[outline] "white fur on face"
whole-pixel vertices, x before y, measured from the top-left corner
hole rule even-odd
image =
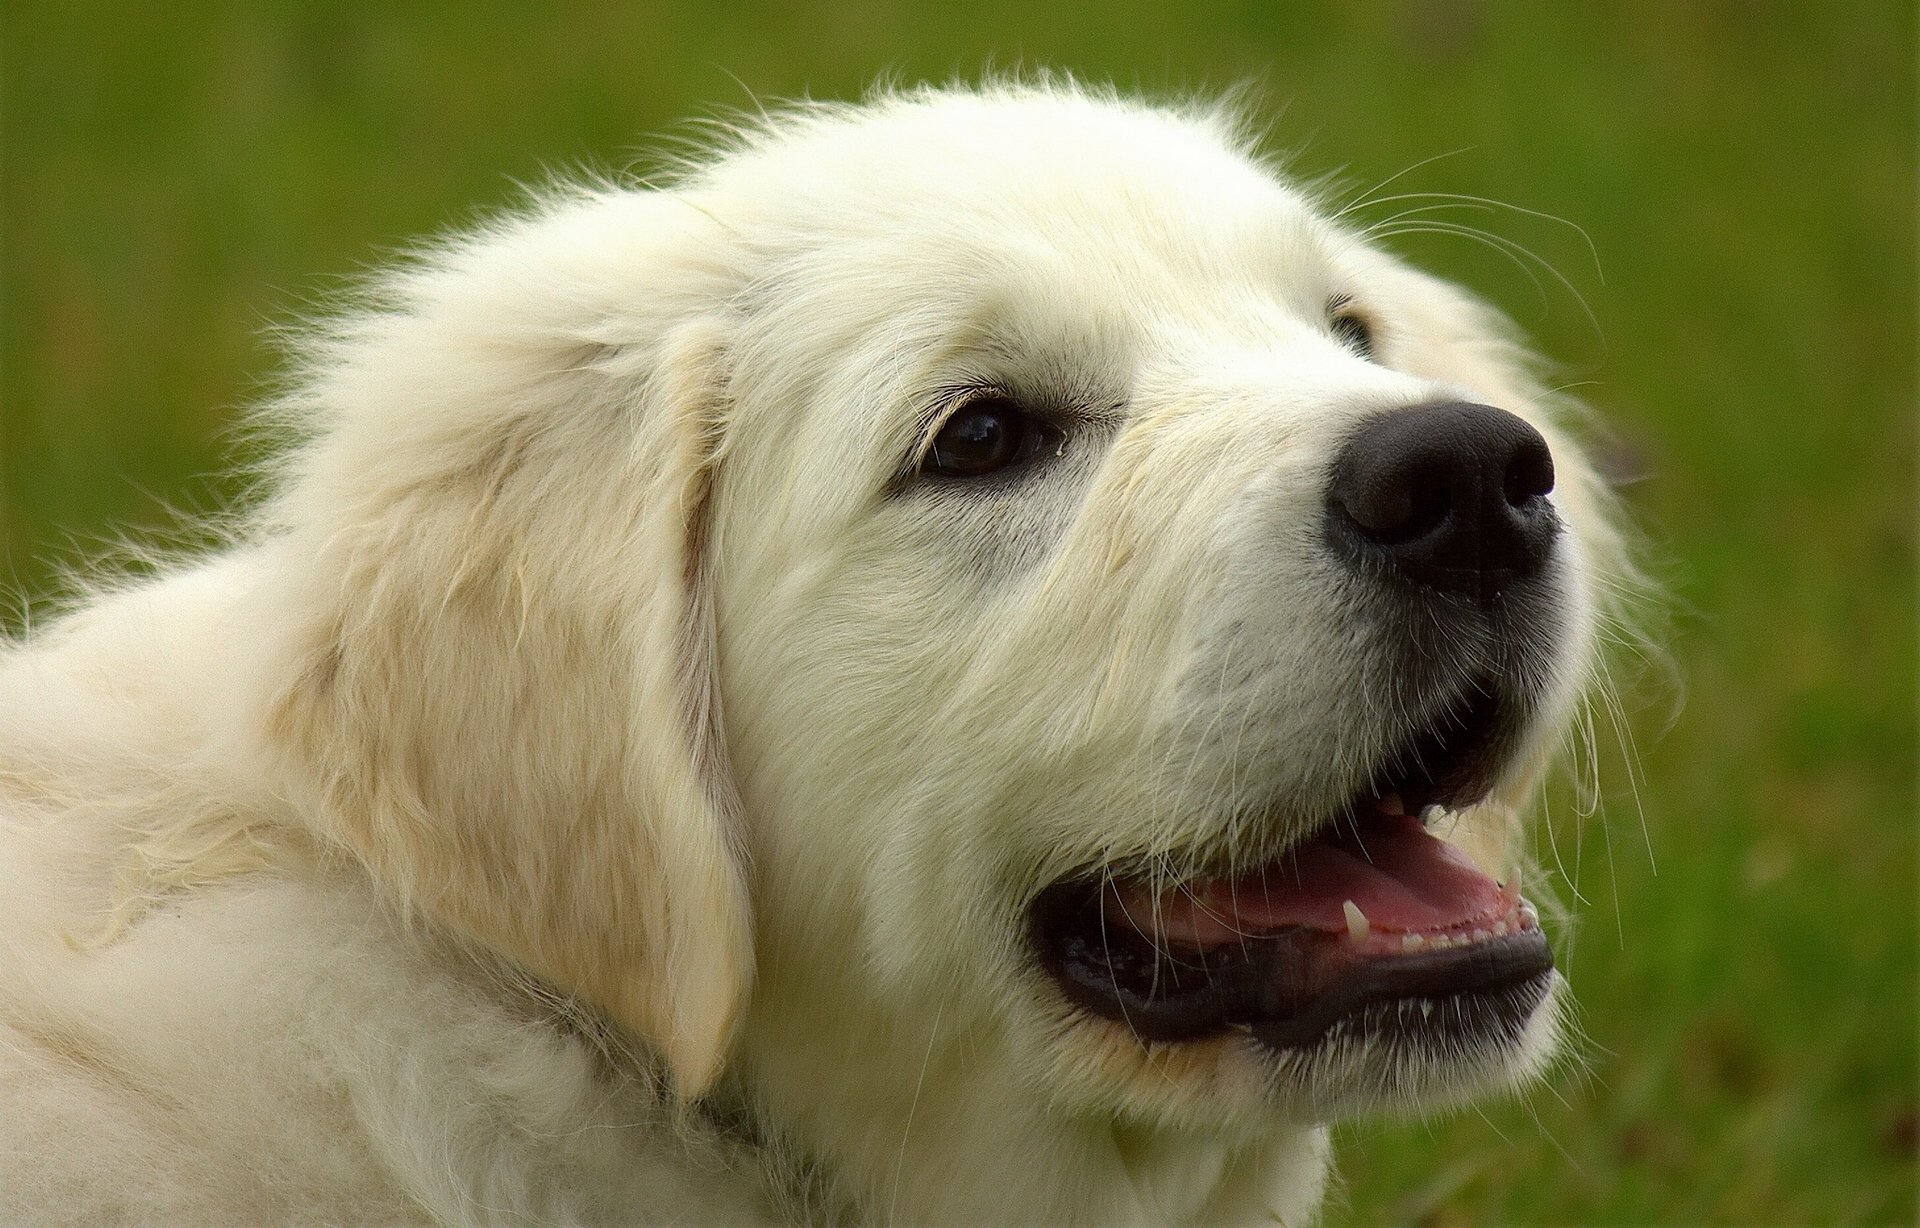
[[[459,242],[385,283],[382,304],[314,342],[301,388],[280,409],[304,433],[275,496],[227,555],[90,608],[0,662],[0,810],[68,824],[87,856],[25,838],[10,933],[113,914],[118,967],[271,966],[271,991],[189,997],[40,940],[3,945],[22,1054],[48,1035],[106,1069],[159,1069],[153,1103],[198,1105],[128,1154],[196,1154],[275,1130],[294,1154],[315,1139],[313,1220],[425,1205],[453,1221],[485,1208],[613,1207],[613,1223],[735,1221],[782,1189],[862,1223],[1302,1223],[1321,1199],[1330,1118],[1450,1102],[1525,1079],[1552,1050],[1558,1001],[1550,994],[1515,1037],[1442,1053],[1341,1038],[1300,1056],[1237,1035],[1158,1044],[1070,1005],[1035,957],[1028,909],[1052,882],[1117,866],[1174,881],[1266,863],[1329,819],[1433,705],[1499,662],[1523,688],[1522,728],[1476,835],[1494,860],[1591,668],[1595,597],[1621,562],[1600,489],[1490,312],[1362,242],[1252,155],[1230,121],[1052,88],[917,92],[780,117],[665,190],[583,192]],[[1553,445],[1561,539],[1518,643],[1489,623],[1425,625],[1392,615],[1325,543],[1329,472],[1362,422],[1433,401],[1479,401],[1528,419]],[[1045,417],[1060,435],[1032,464],[971,481],[921,471],[943,417],[987,391]],[[217,1092],[224,1046],[271,1034],[296,1053],[257,1078],[266,1109]],[[61,1092],[18,1154],[61,1154],[105,1118]],[[638,1065],[749,1126],[717,1137],[696,1113],[669,1118]],[[248,1204],[236,1178],[184,1176],[180,1204],[201,1218]],[[1378,343],[1363,356],[1332,327],[1330,303],[1363,311]],[[642,1057],[589,1056],[582,1034],[635,1038]],[[182,1019],[161,1042],[136,1017],[162,1001]],[[536,986],[530,994],[474,972],[472,952]],[[644,1181],[608,1138],[645,1139]],[[173,900],[164,927],[141,920],[151,897]],[[246,895],[220,885],[249,873],[275,885]],[[593,1148],[565,1136],[566,1121],[592,1123]],[[431,1012],[396,987],[440,988]],[[553,1060],[518,1053],[531,1026]]]

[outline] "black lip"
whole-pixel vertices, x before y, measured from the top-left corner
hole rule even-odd
[[[1145,1041],[1190,1042],[1241,1028],[1272,1048],[1293,1049],[1315,1044],[1344,1019],[1376,1031],[1462,1038],[1515,1032],[1538,1006],[1552,980],[1553,956],[1542,932],[1532,929],[1441,950],[1354,957],[1345,950],[1345,935],[1292,926],[1207,950],[1157,946],[1144,935],[1106,925],[1098,884],[1068,881],[1042,892],[1032,911],[1033,942],[1047,970],[1069,1001],[1095,1015],[1122,1023]],[[1390,1008],[1411,1002],[1429,1003],[1416,1017]]]
[[[1517,722],[1516,706],[1492,679],[1478,678],[1471,681],[1423,722],[1418,731],[1386,758],[1355,805],[1388,793],[1397,793],[1411,814],[1434,802],[1451,807],[1481,799],[1493,786]]]
[[[1531,930],[1445,950],[1376,958],[1361,964],[1338,984],[1289,1017],[1255,1023],[1252,1034],[1275,1048],[1298,1048],[1320,1040],[1340,1019],[1354,1017],[1378,1031],[1391,1019],[1407,1032],[1411,1020],[1395,1019],[1380,1008],[1411,1001],[1432,1003],[1421,1031],[1462,1036],[1487,1032],[1515,1033],[1543,1000],[1551,981],[1554,960],[1542,932]]]

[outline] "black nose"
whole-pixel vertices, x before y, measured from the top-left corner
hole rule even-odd
[[[1548,445],[1537,431],[1513,414],[1483,405],[1453,402],[1419,406],[1386,414],[1367,423],[1349,442],[1336,461],[1329,491],[1329,532],[1352,556],[1375,561],[1415,585],[1490,601],[1511,584],[1537,574],[1548,560],[1559,523],[1546,496],[1554,486],[1554,468]]]

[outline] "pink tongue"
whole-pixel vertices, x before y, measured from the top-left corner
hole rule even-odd
[[[1476,868],[1462,851],[1425,831],[1416,817],[1402,816],[1369,823],[1365,836],[1318,837],[1261,870],[1237,877],[1197,880],[1163,891],[1157,899],[1139,884],[1120,883],[1106,896],[1108,919],[1133,929],[1192,945],[1215,945],[1291,925],[1336,932],[1348,927],[1343,904],[1350,900],[1364,913],[1371,929],[1398,932],[1448,931],[1500,913],[1511,903],[1500,886]]]

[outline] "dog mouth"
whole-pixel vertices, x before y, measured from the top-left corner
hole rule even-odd
[[[1513,721],[1495,686],[1470,687],[1393,756],[1346,805],[1268,864],[1175,881],[1107,869],[1062,879],[1040,893],[1030,911],[1032,937],[1042,965],[1070,1002],[1091,1014],[1121,1022],[1145,1041],[1184,1042],[1241,1031],[1275,1050],[1300,1050],[1325,1042],[1337,1030],[1371,1039],[1423,1042],[1433,1051],[1457,1051],[1472,1044],[1515,1040],[1551,988],[1553,960],[1535,910],[1511,883],[1497,882],[1431,829],[1484,799],[1498,773]]]

